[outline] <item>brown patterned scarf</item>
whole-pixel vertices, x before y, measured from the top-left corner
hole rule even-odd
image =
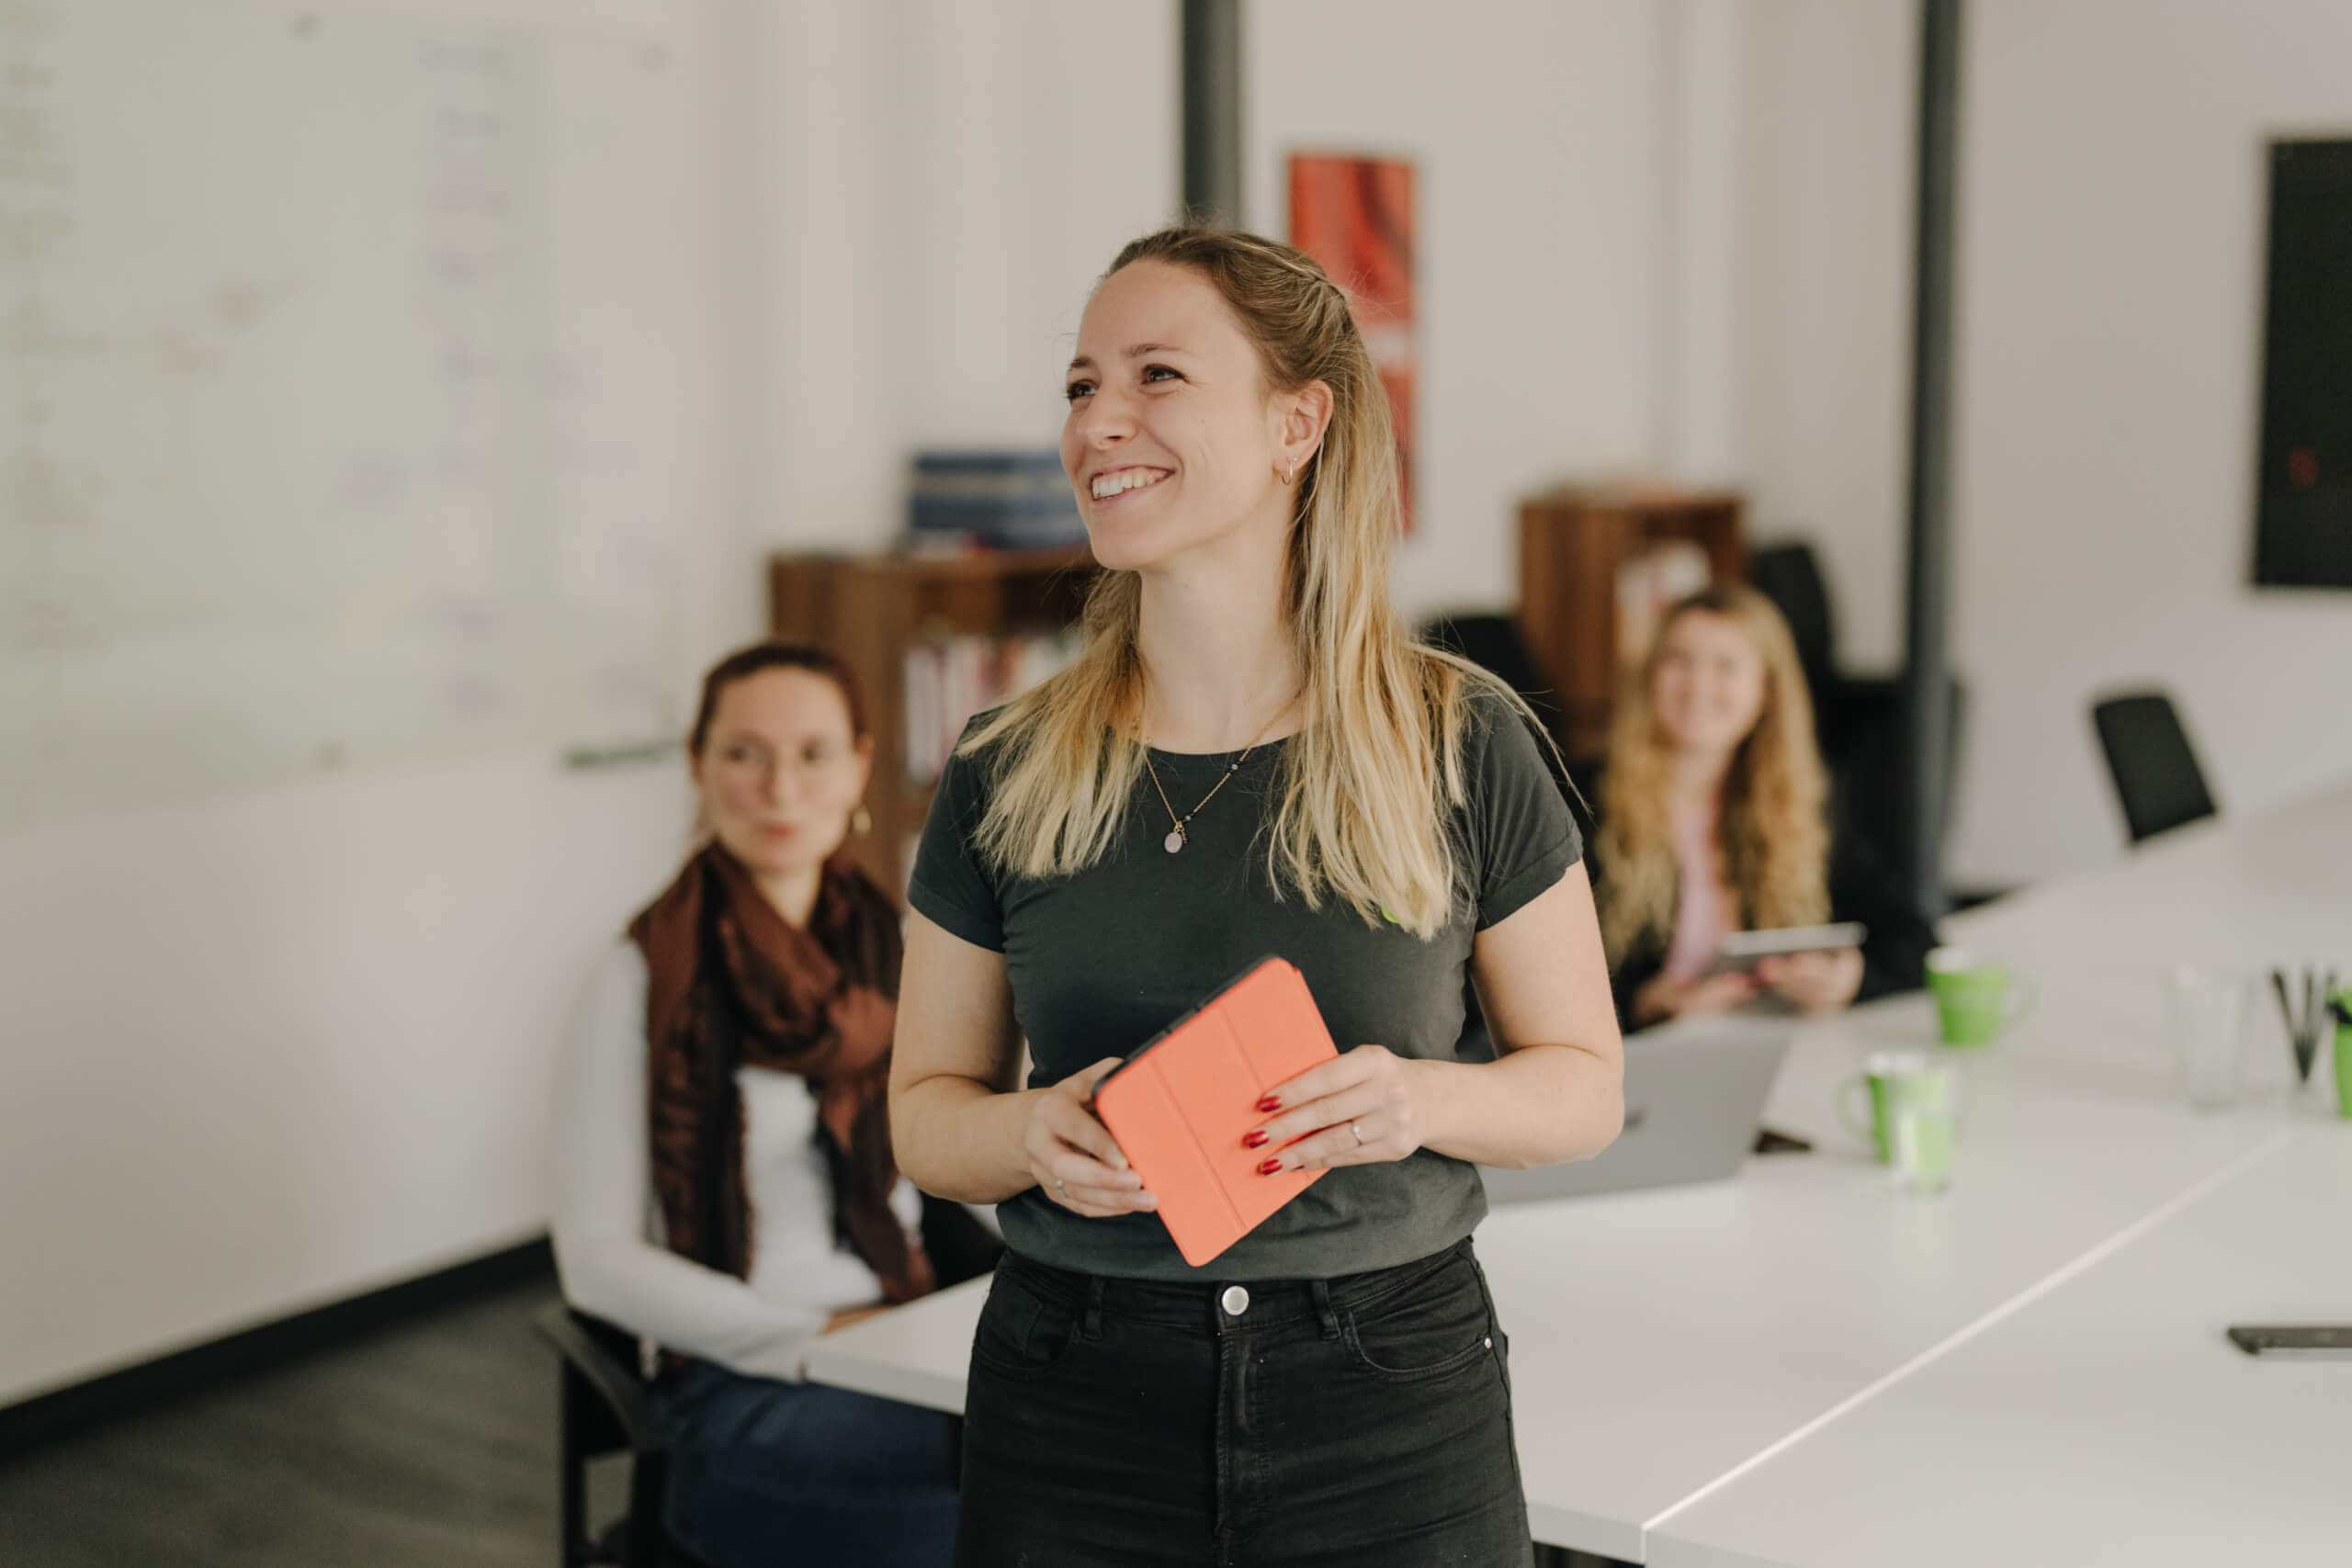
[[[752,1263],[749,1204],[742,1169],[743,1121],[735,1072],[745,1064],[804,1077],[815,1096],[834,1175],[836,1229],[877,1275],[889,1303],[910,1301],[933,1289],[932,1265],[888,1205],[898,1176],[888,1134],[887,1084],[902,946],[898,913],[883,890],[838,856],[827,863],[808,929],[794,929],[767,901],[742,863],[715,842],[690,859],[676,881],[628,927],[649,964],[649,1099],[653,1181],[670,1249],[707,1266],[746,1279]]]

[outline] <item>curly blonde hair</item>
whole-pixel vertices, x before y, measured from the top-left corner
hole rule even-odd
[[[1735,753],[1723,786],[1718,831],[1728,878],[1744,926],[1759,929],[1812,924],[1827,919],[1826,784],[1805,678],[1789,630],[1775,606],[1757,591],[1738,583],[1717,583],[1679,601],[1668,613],[1646,656],[1629,675],[1612,716],[1596,841],[1604,880],[1598,890],[1604,942],[1612,965],[1645,941],[1670,939],[1680,873],[1670,834],[1671,750],[1656,723],[1651,699],[1652,682],[1668,631],[1686,615],[1712,614],[1741,631],[1762,662],[1765,692],[1758,717]]]

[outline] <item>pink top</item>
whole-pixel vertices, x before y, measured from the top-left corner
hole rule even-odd
[[[1669,983],[1686,983],[1702,975],[1719,953],[1724,937],[1736,928],[1736,916],[1718,872],[1718,803],[1711,799],[1696,809],[1677,809],[1670,826],[1679,871],[1679,904],[1673,938],[1661,970]]]

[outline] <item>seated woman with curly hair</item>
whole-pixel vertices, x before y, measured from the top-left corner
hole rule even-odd
[[[1770,995],[1807,1012],[1829,1011],[1886,992],[1919,987],[1932,935],[1856,834],[1839,829],[1815,741],[1810,696],[1788,628],[1770,601],[1744,584],[1716,583],[1676,604],[1613,714],[1606,770],[1590,789],[1600,818],[1589,854],[1620,1018],[1629,1029],[1734,1008]],[[1734,931],[1812,925],[1832,919],[1861,921],[1869,934],[1860,949],[1794,953],[1761,961],[1753,971],[1711,972],[1726,936]]]

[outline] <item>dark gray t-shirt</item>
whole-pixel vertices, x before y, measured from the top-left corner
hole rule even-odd
[[[1259,959],[1278,954],[1301,969],[1340,1049],[1372,1042],[1410,1057],[1457,1060],[1465,969],[1475,931],[1501,920],[1552,886],[1581,855],[1581,837],[1528,728],[1498,698],[1473,696],[1464,750],[1469,798],[1453,820],[1467,883],[1455,919],[1429,941],[1385,924],[1375,930],[1342,903],[1310,911],[1294,891],[1276,898],[1260,828],[1271,819],[1279,741],[1259,749],[1190,825],[1190,842],[1174,856],[1163,850],[1170,815],[1146,775],[1118,840],[1096,865],[1072,878],[1041,881],[991,872],[970,845],[986,807],[990,758],[956,756],[943,775],[918,852],[910,895],[912,907],[954,935],[1004,954],[1017,1018],[1033,1056],[1032,1087],[1047,1086],[1106,1056],[1125,1056]],[[999,1209],[1006,1241],[1021,1255],[1065,1269],[1109,1276],[1161,1280],[1326,1278],[1410,1262],[1466,1236],[1487,1211],[1476,1167],[1424,1149],[1402,1161],[1335,1168],[1204,1269],[1186,1265],[1156,1215],[1081,1218],[1030,1189]],[[1237,753],[1190,755],[1152,751],[1151,763],[1180,813],[1202,799]]]

